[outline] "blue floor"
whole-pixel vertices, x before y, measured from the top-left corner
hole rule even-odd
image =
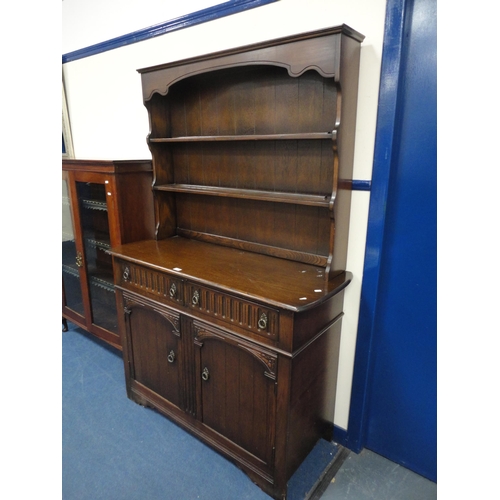
[[[126,395],[121,353],[68,322],[69,332],[63,332],[62,348],[63,360],[62,408],[63,412],[62,489],[64,500],[182,500],[186,499],[215,500],[269,500],[269,496],[252,483],[250,479],[233,464],[152,409],[142,407],[129,400]],[[307,497],[338,450],[334,444],[322,440],[289,482],[289,500],[302,500]]]
[[[248,477],[230,462],[153,410],[139,406],[126,397],[121,353],[68,322],[69,331],[64,333],[62,342],[63,362],[62,406],[63,412],[62,487],[62,500],[270,500],[269,496],[252,483]],[[437,498],[436,484],[368,450],[364,450],[359,454],[350,453],[324,492],[319,494],[315,487],[338,451],[334,444],[321,440],[289,483],[289,500],[319,499],[324,500],[433,500]]]

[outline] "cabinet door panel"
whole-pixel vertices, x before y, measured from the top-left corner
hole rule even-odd
[[[272,464],[274,443],[276,400],[275,392],[276,356],[249,343],[237,340],[216,329],[195,322],[195,341],[200,347],[197,367],[199,371],[201,392],[202,420],[206,425],[245,449],[268,465]]]
[[[175,405],[180,407],[180,355],[179,351],[180,347],[179,315],[174,312],[142,304],[130,303],[127,307],[127,331],[129,350],[129,358],[131,362],[131,378],[152,390]]]
[[[66,308],[82,317],[82,321],[85,321],[85,313],[79,267],[80,265],[81,253],[78,252],[75,234],[71,204],[70,193],[68,185],[67,173],[63,171],[62,190],[62,276],[64,296],[64,304]]]
[[[89,287],[90,302],[92,311],[92,323],[116,334],[118,334],[115,292],[114,288],[111,257],[108,253],[110,246],[110,238],[109,215],[104,178],[99,182],[76,182],[76,188],[78,195],[81,230],[83,238],[85,257],[85,263]]]

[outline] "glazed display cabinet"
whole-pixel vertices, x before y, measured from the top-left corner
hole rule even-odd
[[[354,147],[360,46],[363,36],[345,25],[139,70],[142,80],[143,100],[149,114],[150,129],[147,141],[153,158],[156,235],[152,240],[112,246],[124,364],[128,396],[138,403],[155,408],[237,464],[274,499],[286,499],[288,480],[320,438],[332,439],[344,292],[353,277],[346,269]]]
[[[63,160],[62,169],[62,269],[63,301],[62,308],[63,324],[66,328],[69,320],[117,348],[121,348],[121,340],[118,328],[115,289],[113,279],[112,258],[109,252],[110,246],[153,237],[154,223],[152,193],[152,167],[150,161],[109,161]]]

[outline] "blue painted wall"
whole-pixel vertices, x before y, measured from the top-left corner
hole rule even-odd
[[[350,419],[345,443],[356,451],[366,447],[432,480],[437,480],[436,450],[437,446],[436,399],[437,342],[436,280],[437,229],[436,216],[437,205],[436,184],[436,0],[388,0],[385,40],[369,222]]]

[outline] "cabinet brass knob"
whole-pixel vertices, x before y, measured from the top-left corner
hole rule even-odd
[[[266,329],[268,321],[268,318],[266,313],[262,313],[258,321],[258,327],[261,329]]]
[[[205,367],[203,371],[201,376],[204,381],[208,381],[208,380],[210,376],[208,368]]]
[[[77,267],[82,267],[83,265],[83,257],[81,253],[82,252],[77,252],[76,259],[76,263]]]
[[[198,290],[196,290],[193,292],[192,299],[192,305],[197,306],[199,302],[200,295]]]
[[[130,271],[129,267],[125,267],[123,273],[123,279],[124,281],[128,281],[130,278]]]
[[[171,350],[167,357],[167,359],[169,363],[173,363],[175,360],[176,356],[173,350]]]
[[[175,283],[172,283],[169,290],[169,294],[171,298],[174,298],[176,296],[177,292],[177,287]]]

